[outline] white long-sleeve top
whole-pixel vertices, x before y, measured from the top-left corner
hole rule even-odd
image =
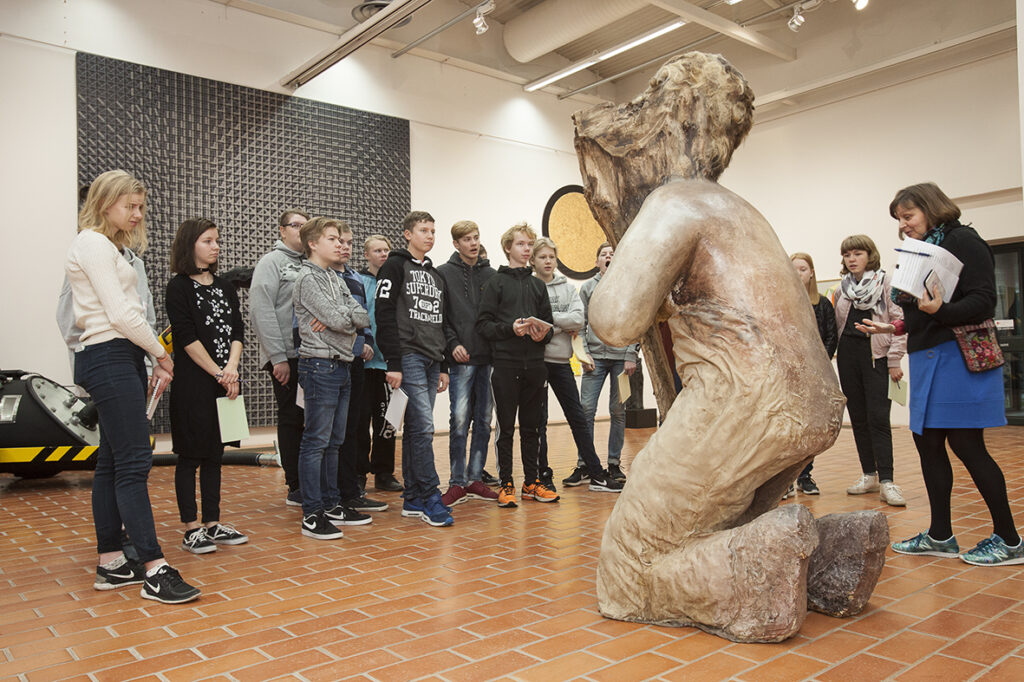
[[[165,351],[146,319],[145,312],[137,290],[137,275],[134,269],[122,256],[112,241],[100,233],[86,228],[78,233],[70,246],[65,265],[65,269],[71,288],[76,325],[82,329],[81,344],[86,346],[121,338],[127,339],[155,357],[163,357]]]

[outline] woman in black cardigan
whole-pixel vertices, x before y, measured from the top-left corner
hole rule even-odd
[[[910,418],[931,508],[931,524],[928,531],[891,546],[898,553],[957,557],[960,549],[952,530],[950,508],[953,474],[945,446],[947,442],[969,472],[990,511],[994,527],[993,534],[959,557],[966,562],[977,566],[1024,564],[1024,546],[1012,520],[1004,476],[985,448],[983,428],[1005,425],[1002,372],[1000,368],[974,373],[968,371],[952,328],[982,322],[994,316],[996,297],[993,256],[990,248],[972,227],[959,224],[960,209],[932,182],[901,189],[890,204],[890,215],[899,221],[900,238],[909,237],[941,246],[964,263],[959,280],[950,300],[944,303],[938,286],[917,299],[893,290],[892,296],[904,309],[904,324],[888,325],[865,320],[857,327],[870,333],[907,333],[910,368]]]
[[[205,219],[185,220],[178,228],[171,250],[171,270],[177,275],[167,284],[166,309],[171,325],[177,379],[171,392],[170,411],[173,450],[178,456],[175,474],[175,487],[181,522],[186,525],[182,549],[198,554],[215,551],[218,545],[234,545],[246,543],[249,539],[229,525],[220,523],[221,462],[224,449],[217,414],[216,399],[223,396],[233,399],[239,395],[238,366],[242,350],[244,333],[238,297],[232,285],[215,275],[220,246],[218,230],[212,221]],[[197,518],[195,479],[197,468],[199,472],[202,503],[202,524]]]

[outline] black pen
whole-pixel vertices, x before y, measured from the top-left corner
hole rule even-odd
[[[931,254],[927,253],[908,250],[903,249],[899,248],[895,248],[894,250],[901,253],[907,253],[920,256],[927,257],[931,257]]]

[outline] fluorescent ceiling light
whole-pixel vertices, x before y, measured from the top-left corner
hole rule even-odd
[[[687,22],[680,20],[676,20],[652,30],[639,37],[612,47],[572,64],[567,67],[525,85],[524,89],[529,92],[535,91],[573,74],[666,34],[683,26]]]
[[[285,76],[280,82],[283,86],[296,88],[308,82],[350,54],[408,18],[416,11],[428,4],[433,0],[396,0],[367,20],[357,25],[341,36],[335,45],[321,52]]]

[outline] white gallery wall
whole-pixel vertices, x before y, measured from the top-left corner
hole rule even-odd
[[[65,247],[75,232],[76,154],[74,52],[79,50],[256,88],[280,91],[277,81],[304,59],[330,44],[335,36],[202,0],[9,0],[0,4],[0,153],[6,162],[0,172],[0,201],[9,210],[0,280],[5,325],[0,338],[0,365],[28,368],[69,383],[66,357],[53,318]],[[756,125],[721,181],[766,214],[787,251],[808,251],[817,261],[819,280],[837,276],[838,244],[846,234],[869,233],[886,255],[896,243],[895,228],[885,209],[895,190],[914,181],[935,180],[953,197],[967,197],[965,216],[988,239],[1022,235],[1020,118],[1016,53],[1007,53]],[[572,141],[571,113],[586,105],[541,93],[526,94],[516,85],[408,54],[395,61],[387,49],[367,46],[295,94],[411,120],[412,204],[437,217],[439,236],[433,256],[441,262],[452,253],[446,231],[455,219],[476,219],[494,266],[503,262],[497,236],[509,225],[524,219],[539,227],[546,198],[559,186],[580,182]],[[439,430],[447,424],[447,401],[441,398],[437,411]],[[893,423],[906,423],[906,412],[896,409]]]

